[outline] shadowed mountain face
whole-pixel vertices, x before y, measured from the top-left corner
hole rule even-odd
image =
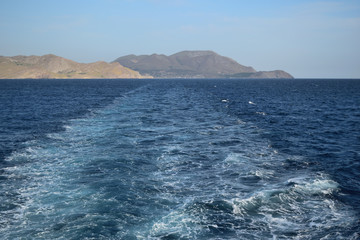
[[[184,51],[169,56],[156,54],[148,55],[142,55],[138,56],[134,55],[130,55],[118,58],[113,62],[117,62],[122,65],[140,72],[141,74],[148,75],[158,78],[293,78],[291,75],[281,70],[265,72],[257,72],[251,67],[244,66],[229,58],[220,55],[211,51]]]
[[[53,55],[49,54],[50,55],[38,56],[28,56],[0,57],[0,78],[6,79],[19,78],[76,78],[80,79],[91,78],[142,78],[142,76],[137,72],[123,66],[118,63],[114,63],[98,62],[86,64],[77,62]]]

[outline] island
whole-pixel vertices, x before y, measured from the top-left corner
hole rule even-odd
[[[42,79],[81,79],[122,78],[146,78],[139,73],[139,72],[132,70],[117,63],[109,63],[101,61],[85,64],[87,63],[80,63],[64,58],[51,54],[41,56],[22,56],[8,57],[0,56],[0,79],[25,79],[29,78]],[[149,76],[145,77],[149,79]]]
[[[242,65],[230,58],[222,56],[212,51],[182,51],[169,56],[161,54],[143,55],[129,55],[117,58],[113,63],[117,62],[124,66],[137,71],[141,74],[147,76],[152,76],[155,78],[278,78],[291,79],[294,77],[286,72],[281,70],[269,71],[257,71],[252,67]]]
[[[106,79],[141,78],[239,78],[276,79],[280,78],[292,80],[293,76],[283,70],[265,71],[257,71],[252,67],[242,65],[230,58],[218,54],[212,51],[182,51],[169,56],[161,54],[143,55],[129,55],[118,58],[110,63],[102,61],[91,63],[80,63],[61,57],[51,54],[40,56],[18,56],[10,57],[0,56],[0,79],[26,79],[30,78],[39,79]]]

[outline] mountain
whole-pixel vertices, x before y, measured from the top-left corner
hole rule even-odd
[[[123,66],[118,63],[108,63],[100,61],[98,62],[86,64],[82,63],[78,63],[74,61],[50,54],[49,55],[39,56],[26,56],[4,57],[0,56],[0,78],[4,79],[23,78],[77,78],[81,79],[90,78],[143,78],[143,76],[139,73]]]
[[[142,55],[138,56],[134,55],[129,55],[117,58],[114,62],[118,62],[122,65],[140,72],[142,75],[149,75],[158,78],[294,78],[289,74],[281,70],[271,71],[267,71],[257,72],[251,67],[241,65],[234,60],[230,58],[222,56],[212,51],[183,51],[169,56],[156,54],[148,55]]]

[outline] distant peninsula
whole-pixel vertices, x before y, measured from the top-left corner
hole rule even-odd
[[[162,54],[142,55],[138,56],[134,55],[129,55],[117,58],[114,62],[117,62],[124,66],[137,71],[143,75],[153,76],[155,78],[280,78],[291,79],[294,77],[286,72],[281,70],[267,71],[257,71],[252,67],[242,65],[230,58],[222,56],[212,51],[184,51],[168,56]]]
[[[91,63],[80,63],[61,57],[51,54],[40,56],[18,56],[10,57],[0,56],[0,79],[24,79],[28,78],[41,79],[98,79],[109,78],[113,79],[130,78],[264,78],[273,79],[278,78],[291,79],[294,77],[286,72],[281,70],[267,71],[256,71],[253,67],[241,65],[234,60],[230,58],[222,56],[212,51],[184,51],[168,56],[160,54],[144,55],[129,55],[121,57],[110,63],[102,61]]]
[[[0,56],[0,79],[18,79],[33,78],[38,79],[42,78],[55,79],[86,79],[109,78],[145,78],[139,73],[123,66],[118,63],[109,63],[101,61],[86,64],[77,62],[54,55],[49,54],[42,56],[24,56],[6,57]]]

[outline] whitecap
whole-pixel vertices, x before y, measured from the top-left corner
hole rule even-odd
[[[339,184],[336,182],[332,180],[326,179],[316,179],[309,182],[301,183],[297,183],[294,187],[294,191],[297,191],[306,194],[320,194],[318,193],[326,194],[330,194],[335,190],[338,188]]]
[[[181,238],[191,239],[195,238],[196,235],[203,230],[201,225],[198,223],[201,221],[194,216],[190,215],[183,211],[178,211],[176,210],[171,212],[167,215],[163,217],[158,221],[154,223],[150,230],[150,236],[158,238],[165,238],[168,236],[181,236]]]
[[[256,114],[265,116],[268,115],[264,112],[256,112]]]

